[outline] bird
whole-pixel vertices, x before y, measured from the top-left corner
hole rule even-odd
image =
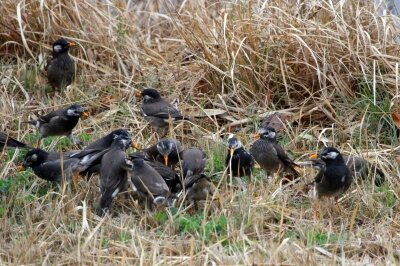
[[[296,178],[300,175],[295,168],[298,165],[291,160],[284,150],[279,144],[276,140],[276,134],[275,129],[271,127],[266,128],[260,128],[255,136],[260,138],[255,141],[250,149],[250,153],[258,164],[265,170],[268,176],[277,173],[281,174],[285,172],[291,175]]]
[[[146,154],[142,152],[134,152],[129,155],[131,161],[132,160],[138,158],[140,158],[144,160],[144,162],[156,170],[162,177],[166,183],[172,193],[176,193],[180,191],[182,189],[182,185],[179,177],[176,172],[169,167],[163,163],[146,158]]]
[[[126,191],[127,187],[127,183],[129,174],[132,168],[132,162],[128,158],[125,152],[127,148],[131,145],[131,140],[125,138],[119,135],[115,135],[111,147],[107,151],[102,157],[101,161],[100,174],[100,189],[101,193],[100,204],[100,208],[97,215],[102,216],[110,210],[113,200],[117,195],[119,193]]]
[[[238,140],[234,134],[230,134],[227,141],[226,145],[228,149],[228,152],[226,157],[225,164],[228,168],[229,174],[232,170],[232,176],[240,176],[238,177],[247,176],[251,176],[252,171],[254,164],[254,160],[252,156],[244,149],[243,145],[240,140]]]
[[[164,206],[169,204],[170,190],[161,175],[152,167],[146,163],[143,159],[139,158],[132,159],[133,165],[133,169],[131,174],[131,178],[132,190],[137,193],[146,200],[146,204],[152,202],[156,207]]]
[[[71,106],[53,111],[48,114],[41,116],[37,119],[24,122],[35,126],[38,130],[40,134],[40,137],[37,144],[37,148],[39,146],[42,139],[51,136],[68,136],[73,143],[77,145],[77,142],[72,135],[72,131],[77,124],[80,117],[86,117],[89,115],[85,109],[81,106],[77,104],[70,105]]]
[[[157,143],[142,151],[146,153],[147,157],[152,159],[153,160],[165,163],[165,165],[172,167],[174,167],[179,161],[179,153],[183,150],[182,145],[180,141],[175,139],[160,139]]]
[[[194,203],[197,208],[197,202],[199,201],[206,200],[209,196],[213,194],[210,178],[203,174],[195,174],[197,175],[192,175],[185,179],[184,184],[186,191],[187,194],[186,199],[190,202]]]
[[[369,178],[373,178],[374,177],[376,187],[377,186],[381,186],[385,181],[385,176],[383,172],[375,163],[371,163],[364,159],[358,156],[350,155],[352,156],[343,156],[344,161],[346,164],[352,175],[354,180],[365,180]]]
[[[146,121],[148,121],[152,127],[156,129],[168,127],[170,121],[174,122],[182,120],[190,120],[187,118],[182,116],[180,112],[171,104],[162,98],[157,90],[153,88],[147,88],[142,91],[136,93],[136,96],[143,97],[143,102],[141,107],[141,111]]]
[[[71,84],[74,78],[75,74],[75,64],[73,60],[68,53],[70,47],[76,46],[76,43],[72,41],[68,41],[62,38],[54,42],[52,47],[52,51],[53,55],[47,62],[45,69],[49,83],[54,90],[60,90],[66,87]]]
[[[198,175],[202,174],[205,168],[206,164],[206,159],[207,161],[206,155],[203,151],[197,148],[188,148],[183,150],[180,154],[182,169],[182,173],[183,179],[185,179],[193,175]]]
[[[4,132],[0,132],[0,151],[7,147],[18,148],[32,148],[26,144],[15,139],[11,137],[5,133]]]
[[[319,171],[313,183],[315,184],[317,198],[329,197],[333,197],[338,198],[342,194],[349,188],[353,181],[353,177],[351,173],[346,165],[344,160],[339,150],[333,147],[325,147],[316,154],[311,155],[313,165],[320,170]]]
[[[69,157],[68,153],[48,152],[39,148],[35,148],[28,151],[24,159],[23,165],[18,169],[21,171],[27,168],[31,168],[35,174],[40,178],[48,181],[61,182],[65,180],[70,180],[74,176],[87,169],[95,161],[104,154],[107,150],[94,150],[86,151],[86,154],[80,158],[73,158]]]
[[[110,133],[86,146],[83,151],[74,152],[70,154],[70,157],[75,158],[79,158],[85,155],[86,150],[100,150],[109,149],[113,143],[114,139],[119,138],[124,139],[128,142],[132,142],[131,134],[124,129],[116,129]],[[94,174],[100,173],[100,170],[102,157],[99,157],[97,160],[92,162],[91,166],[86,169],[85,171],[81,172],[81,175],[91,176]]]

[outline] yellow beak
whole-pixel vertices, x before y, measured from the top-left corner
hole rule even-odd
[[[20,172],[27,170],[25,169],[27,168],[23,165],[19,165],[18,167],[17,165],[17,171]]]
[[[317,159],[318,158],[318,154],[314,153],[310,155],[310,159]]]
[[[168,165],[168,157],[169,156],[165,155],[164,156],[165,165]]]
[[[131,144],[133,148],[139,150],[140,148],[138,143],[131,142],[133,143]]]
[[[141,97],[142,95],[140,91],[136,91],[135,94],[136,97]]]
[[[85,119],[89,117],[90,115],[91,114],[87,111],[84,111],[81,116],[81,117]]]
[[[258,133],[257,132],[254,136],[254,140],[255,138],[256,140],[260,138],[260,134]]]
[[[71,47],[78,45],[74,42],[72,41],[71,41],[67,44]]]
[[[230,156],[232,157],[234,153],[234,148],[230,148]]]

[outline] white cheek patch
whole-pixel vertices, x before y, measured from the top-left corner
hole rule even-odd
[[[144,96],[144,100],[147,100],[145,101],[153,99],[151,96],[147,95]]]
[[[75,110],[69,109],[67,111],[67,115],[70,116],[75,116],[76,115]]]
[[[233,134],[229,134],[228,139],[234,138],[236,136]]]
[[[275,138],[276,134],[275,132],[269,132],[268,135],[269,138]]]
[[[119,188],[118,188],[113,192],[112,197],[112,198],[116,197],[116,196],[119,192]]]
[[[37,121],[36,122],[36,126],[35,124],[36,128],[37,128],[41,127],[39,126],[41,125],[39,120]]]
[[[334,159],[339,155],[337,152],[329,152],[325,157],[325,158]]]
[[[132,189],[134,192],[138,191],[138,190],[134,184],[132,183],[131,185]]]
[[[55,45],[53,48],[54,52],[60,52],[62,50],[62,46],[60,45]]]
[[[342,183],[346,182],[345,181],[345,176],[346,178],[345,174],[343,177],[342,175],[341,182]]]

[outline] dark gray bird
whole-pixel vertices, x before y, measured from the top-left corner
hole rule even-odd
[[[176,193],[180,191],[182,189],[182,185],[179,177],[176,173],[176,172],[166,165],[165,164],[158,161],[154,161],[147,158],[146,159],[146,154],[137,152],[135,152],[130,154],[130,160],[135,160],[133,159],[139,158],[143,159],[145,162],[147,164],[156,170],[162,177],[166,183],[172,193]]]
[[[50,136],[68,136],[75,145],[76,141],[73,137],[72,132],[73,128],[77,125],[80,117],[84,116],[88,116],[88,114],[84,108],[79,105],[75,104],[65,108],[61,109],[51,112],[48,114],[40,117],[36,120],[25,122],[33,125],[37,128],[40,134],[40,138],[38,144],[40,144],[41,139]]]
[[[314,181],[318,198],[327,197],[333,197],[337,198],[347,190],[350,186],[353,180],[352,175],[346,165],[340,152],[336,148],[330,147],[325,147],[317,154],[312,155],[312,159],[319,158],[319,160],[313,161],[313,165],[319,169],[319,172],[316,177]]]
[[[157,129],[160,128],[164,128],[168,126],[170,121],[174,122],[182,120],[189,120],[183,117],[179,111],[171,104],[162,98],[157,90],[152,88],[145,88],[141,93],[137,93],[137,96],[143,96],[143,103],[141,109],[142,113],[144,117],[150,124],[152,126]]]
[[[203,174],[199,174],[195,175],[192,175],[185,179],[184,183],[187,194],[186,198],[187,198],[188,201],[193,202],[197,207],[197,202],[200,201],[205,200],[213,194],[212,189],[211,182],[210,178]]]
[[[268,176],[277,173],[281,174],[285,172],[291,175],[296,179],[299,175],[295,168],[297,165],[291,160],[283,149],[276,140],[276,134],[275,129],[271,127],[265,128],[260,128],[256,136],[260,137],[260,139],[256,140],[250,149],[250,153],[258,164],[265,170]]]
[[[131,177],[132,185],[132,189],[148,202],[153,202],[157,206],[164,205],[168,205],[168,200],[170,196],[170,191],[166,183],[160,174],[153,168],[149,165],[141,158],[137,158],[132,161],[133,163],[133,169]]]
[[[90,144],[82,151],[75,152],[70,154],[70,157],[75,158],[79,158],[83,156],[84,156],[86,150],[102,150],[110,148],[115,138],[120,138],[124,139],[128,142],[132,142],[131,135],[128,131],[127,131],[123,129],[118,129],[113,131],[105,136],[95,141]],[[90,167],[89,167],[84,171],[80,173],[84,175],[90,176],[94,174],[98,174],[100,172],[101,162],[102,157],[99,157],[95,162],[94,160]]]
[[[370,179],[370,180],[374,179],[376,187],[377,186],[381,186],[385,181],[385,176],[381,169],[375,164],[371,163],[364,159],[360,157],[356,156],[343,156],[344,161],[346,164],[352,175],[354,180],[365,180]]]
[[[26,144],[15,139],[11,137],[5,133],[4,132],[0,132],[0,151],[2,151],[5,147],[20,148],[31,148]]]
[[[66,87],[71,84],[74,78],[75,74],[75,64],[73,60],[68,53],[70,47],[76,46],[76,43],[71,41],[66,40],[62,38],[53,43],[53,56],[47,62],[45,69],[49,83],[54,90],[56,89],[60,90]]]
[[[101,194],[99,216],[104,215],[111,207],[113,199],[117,196],[118,193],[126,191],[127,187],[127,182],[129,173],[132,168],[132,163],[127,157],[125,150],[131,145],[131,141],[124,138],[120,136],[116,135],[110,147],[107,151],[102,157],[100,171],[100,186]]]
[[[230,134],[227,141],[228,153],[226,157],[225,164],[227,168],[228,166],[228,171],[232,170],[232,175],[241,177],[244,176],[251,176],[252,171],[254,164],[254,160],[252,156],[245,150],[241,142],[232,134]]]
[[[147,154],[147,158],[157,161],[165,163],[165,165],[173,167],[174,166],[179,162],[179,154],[183,149],[180,141],[175,139],[161,139],[160,141],[146,149],[142,150]]]
[[[89,150],[79,158],[70,158],[68,153],[47,152],[41,149],[37,148],[29,150],[25,157],[22,170],[26,167],[31,168],[36,175],[40,178],[45,180],[50,181],[60,182],[64,180],[70,180],[74,175],[86,170],[95,161],[104,154],[106,150]]]
[[[206,159],[207,161],[206,155],[203,151],[197,148],[188,148],[183,150],[180,154],[181,161],[182,167],[182,175],[184,179],[185,179],[190,176],[194,175],[198,175],[202,174],[206,165]]]

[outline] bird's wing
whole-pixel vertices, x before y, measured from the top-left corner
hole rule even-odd
[[[298,167],[298,165],[291,159],[288,156],[281,146],[276,142],[272,143],[272,149],[275,150],[276,153],[279,159],[292,171],[294,175],[300,175],[294,167]]]
[[[158,102],[153,103],[143,104],[142,108],[142,112],[147,116],[153,116],[161,118],[168,119],[169,117],[176,118],[181,118],[182,116],[178,110],[173,106],[169,103],[163,100]]]
[[[62,112],[62,110],[55,110],[57,111],[50,112],[50,113],[40,117],[38,120],[43,124],[46,123],[53,123],[59,120],[67,120],[64,116]]]
[[[13,138],[12,138],[6,134],[2,132],[0,132],[0,149],[2,149],[5,147],[25,148],[31,148],[26,144],[21,142]]]

